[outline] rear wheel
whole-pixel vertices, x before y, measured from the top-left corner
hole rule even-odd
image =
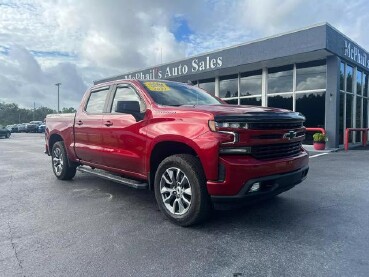
[[[52,158],[52,165],[53,171],[56,177],[61,180],[69,180],[73,178],[75,176],[76,172],[76,168],[75,166],[71,166],[69,161],[67,155],[64,144],[62,141],[58,141],[53,145],[52,150],[51,156]]]
[[[9,138],[11,134],[12,133],[6,133],[5,138]]]
[[[189,226],[200,222],[206,219],[209,214],[211,209],[210,200],[206,187],[206,179],[200,161],[194,156],[186,154],[180,154],[168,157],[161,162],[157,170],[155,177],[155,196],[160,209],[170,220],[181,226]]]

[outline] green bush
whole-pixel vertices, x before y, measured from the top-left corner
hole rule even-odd
[[[316,142],[326,142],[327,140],[327,136],[321,133],[317,133],[313,134],[313,141]]]

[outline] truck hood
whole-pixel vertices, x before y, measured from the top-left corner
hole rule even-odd
[[[208,112],[214,115],[227,114],[240,114],[253,113],[258,112],[256,113],[265,112],[282,113],[291,112],[288,110],[268,107],[252,106],[227,105],[223,105],[219,104],[221,105],[199,105],[195,106],[191,105],[185,105],[177,107],[175,108],[177,109],[183,111],[181,110],[192,111],[199,111]]]
[[[297,112],[293,112],[285,109],[274,108],[270,107],[250,106],[228,105],[199,105],[195,106],[191,105],[182,105],[184,106],[175,107],[176,112],[204,112],[214,116],[215,121],[242,121],[247,122],[254,121],[252,122],[265,121],[275,122],[282,121],[305,121],[305,117],[301,114]]]

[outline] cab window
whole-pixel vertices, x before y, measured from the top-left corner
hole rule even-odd
[[[115,111],[117,106],[117,102],[120,101],[138,101],[139,103],[141,112],[143,112],[145,110],[145,106],[143,102],[138,95],[134,89],[130,87],[117,87],[114,97],[113,103],[111,111],[112,113],[116,113]]]
[[[89,99],[86,106],[86,112],[91,113],[100,114],[98,113],[103,113],[106,99],[109,91],[109,89],[103,89],[105,90],[92,91],[90,95]]]

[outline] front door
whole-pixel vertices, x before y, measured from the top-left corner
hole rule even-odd
[[[131,114],[116,113],[115,110],[118,101],[138,101],[140,104],[141,113],[145,113],[145,103],[136,90],[132,86],[120,84],[116,88],[110,109],[107,109],[111,112],[103,115],[102,142],[105,150],[104,155],[104,164],[111,168],[118,169],[130,175],[137,175],[137,173],[141,175],[146,175],[145,170],[145,159],[146,145],[145,132],[143,131],[145,124],[145,119],[137,121]]]

